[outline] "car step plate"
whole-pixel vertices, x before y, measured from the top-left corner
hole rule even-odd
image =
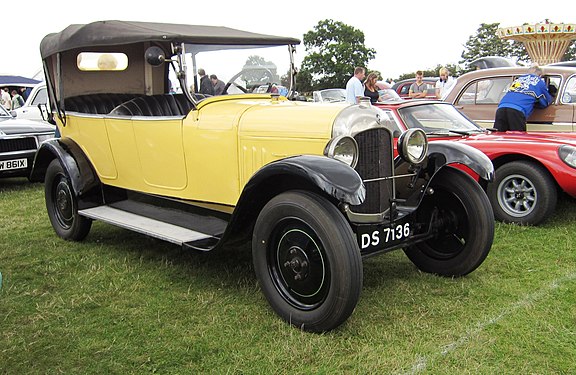
[[[211,235],[194,231],[189,229],[128,212],[105,205],[78,211],[80,215],[96,220],[98,220],[163,240],[180,245],[189,242],[206,239],[212,237]]]

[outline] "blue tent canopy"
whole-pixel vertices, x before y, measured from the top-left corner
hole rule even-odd
[[[13,75],[0,75],[0,86],[14,86],[27,87],[31,87],[35,85],[41,81],[25,77]]]

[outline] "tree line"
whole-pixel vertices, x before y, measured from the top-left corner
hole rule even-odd
[[[297,76],[297,90],[301,92],[309,92],[328,88],[345,87],[347,81],[351,75],[351,67],[360,66],[366,67],[369,61],[375,58],[376,54],[375,49],[366,47],[364,33],[358,29],[338,21],[327,19],[318,22],[314,29],[303,35],[303,42],[306,53]],[[475,68],[469,65],[478,58],[489,56],[499,56],[516,60],[520,63],[528,64],[530,59],[522,42],[500,39],[495,32],[499,27],[499,23],[482,23],[475,34],[470,36],[464,47],[459,64],[439,64],[423,71],[425,76],[437,76],[440,66],[446,66],[456,77]],[[572,42],[562,60],[576,60],[576,42]],[[414,77],[414,71],[394,78],[400,80]]]

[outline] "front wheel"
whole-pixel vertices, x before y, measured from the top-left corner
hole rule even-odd
[[[252,249],[255,272],[262,290],[269,303],[276,313],[289,323],[306,331],[319,332],[331,330],[343,323],[352,313],[359,299],[363,276],[361,256],[354,234],[341,212],[331,202],[316,194],[303,191],[294,191],[280,194],[267,203],[258,216],[253,234]]]
[[[90,230],[92,221],[79,215],[76,196],[69,178],[60,163],[58,159],[54,159],[48,166],[45,178],[45,198],[48,215],[55,232],[62,238],[68,240],[80,241],[86,237]]]
[[[405,252],[409,259],[422,271],[445,276],[463,276],[475,270],[485,259],[492,245],[494,234],[494,217],[490,203],[485,193],[477,182],[464,172],[447,166],[437,173],[430,185],[434,193],[426,196],[420,205],[416,214],[418,222],[427,223],[431,221],[436,231],[435,237],[407,248]],[[435,218],[431,220],[434,214]]]
[[[515,161],[500,166],[496,171],[496,180],[488,185],[487,192],[497,220],[504,222],[525,225],[537,225],[546,219],[554,212],[557,201],[557,190],[553,180],[544,168],[531,162],[523,161]]]

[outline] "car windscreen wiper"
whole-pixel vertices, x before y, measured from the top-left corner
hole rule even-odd
[[[485,131],[480,129],[476,130],[462,130],[450,129],[446,129],[442,131],[440,131],[426,132],[427,135],[448,135],[449,133],[453,133],[463,135],[469,135],[482,132],[486,132]]]

